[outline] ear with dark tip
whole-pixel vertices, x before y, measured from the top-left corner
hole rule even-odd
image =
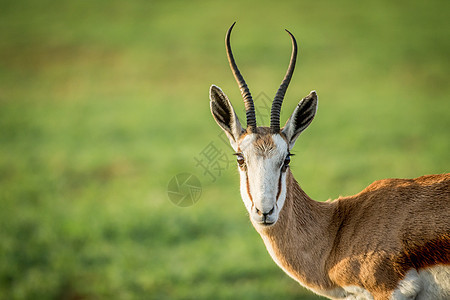
[[[282,130],[282,132],[287,138],[289,142],[289,150],[294,146],[296,140],[302,131],[306,129],[310,124],[315,116],[318,104],[318,98],[316,92],[313,90],[310,94],[301,100],[288,120]]]
[[[239,137],[244,131],[236,114],[230,102],[227,97],[218,86],[212,85],[210,89],[210,106],[212,114],[218,125],[224,130],[228,137],[232,146],[236,150],[237,148],[237,141]]]

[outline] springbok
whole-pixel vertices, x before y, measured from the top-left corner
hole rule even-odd
[[[227,135],[237,157],[241,196],[253,225],[262,238],[268,251],[275,262],[290,276],[304,286],[321,295],[334,299],[450,299],[450,199],[449,195],[450,173],[424,176],[414,179],[386,179],[374,182],[357,195],[339,198],[333,201],[315,202],[300,187],[290,170],[291,150],[300,133],[313,121],[317,108],[318,98],[315,90],[301,100],[284,127],[280,129],[280,111],[282,102],[293,73],[297,55],[297,45],[294,36],[288,31],[292,41],[292,54],[287,72],[276,94],[272,105],[270,127],[257,127],[254,106],[251,94],[234,60],[230,44],[230,36],[234,23],[226,33],[226,48],[229,64],[240,89],[245,104],[247,128],[243,128],[229,100],[219,87],[212,85],[210,89],[210,107],[214,119]]]

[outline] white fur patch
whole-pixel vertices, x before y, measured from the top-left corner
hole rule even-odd
[[[426,300],[430,299],[437,300],[446,300],[450,299],[450,266],[443,265],[439,265],[417,271],[415,270],[410,270],[402,281],[400,281],[398,288],[392,293],[391,299],[400,300],[412,299],[421,300]]]

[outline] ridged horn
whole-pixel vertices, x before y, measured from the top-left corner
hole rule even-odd
[[[272,133],[280,133],[280,115],[282,103],[288,86],[292,77],[293,72],[295,67],[297,55],[297,44],[295,38],[286,28],[286,32],[290,35],[292,42],[292,53],[288,69],[286,74],[275,96],[272,104],[271,113],[271,118],[270,127]]]
[[[236,22],[234,22],[228,30],[226,36],[226,47],[227,55],[230,67],[236,80],[238,84],[244,101],[246,113],[247,125],[247,131],[251,133],[256,132],[256,119],[254,105],[252,97],[249,89],[235,62],[232,52],[231,48],[230,39],[231,32]]]

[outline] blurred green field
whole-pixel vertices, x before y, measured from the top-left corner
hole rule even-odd
[[[0,299],[318,299],[283,273],[270,258],[261,240],[250,224],[239,195],[237,172],[233,164],[217,175],[215,182],[196,165],[195,159],[211,142],[233,161],[232,151],[219,140],[220,131],[209,113],[208,89],[212,83],[219,85],[228,95],[243,121],[243,106],[237,86],[229,70],[224,48],[224,34],[233,21],[238,21],[233,34],[233,47],[237,61],[254,96],[264,93],[272,98],[284,74],[289,60],[291,45],[284,28],[293,32],[299,42],[300,54],[296,70],[283,107],[282,120],[286,120],[301,98],[316,88],[320,99],[318,116],[297,143],[291,168],[304,189],[313,199],[322,200],[356,193],[375,180],[390,177],[415,177],[426,174],[449,172],[450,162],[450,107],[449,62],[450,44],[449,1],[250,1],[235,3],[227,1],[3,1],[0,8]],[[181,172],[196,174],[203,186],[200,202],[188,208],[177,207],[168,200],[167,185],[172,177]]]

